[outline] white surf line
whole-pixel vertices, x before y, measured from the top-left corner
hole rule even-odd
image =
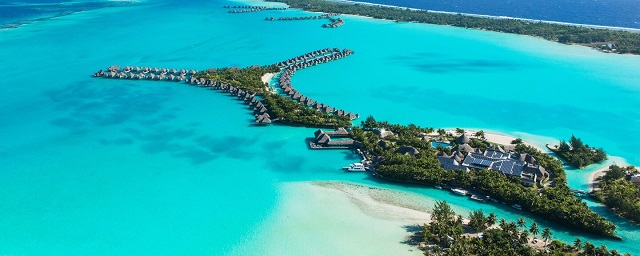
[[[630,28],[613,26],[595,25],[575,23],[555,21],[539,20],[535,19],[521,18],[505,16],[498,16],[478,14],[465,13],[457,12],[439,11],[405,7],[390,5],[372,3],[347,0],[327,0],[325,1],[339,2],[351,4],[360,4],[370,6],[385,7],[403,9],[407,9],[415,11],[425,11],[433,13],[438,13],[456,15],[458,14],[473,17],[487,18],[498,19],[508,19],[526,21],[536,23],[540,22],[543,23],[572,26],[600,29],[624,31],[636,33],[640,33],[640,29],[634,28]]]

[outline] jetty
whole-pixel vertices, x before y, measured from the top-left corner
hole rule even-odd
[[[276,64],[279,67],[284,70],[280,75],[278,79],[278,84],[282,94],[306,106],[323,112],[329,114],[343,116],[347,116],[352,120],[359,118],[359,114],[355,114],[344,110],[334,108],[328,105],[316,101],[298,92],[291,83],[291,79],[296,72],[298,70],[333,61],[352,55],[354,51],[347,49],[340,50],[339,48],[325,48],[301,55]]]
[[[344,25],[344,20],[343,20],[340,18],[335,19],[331,18],[329,18],[331,22],[332,23],[327,24],[323,24],[322,27],[325,28],[336,28],[341,26]]]
[[[246,13],[263,11],[276,10],[286,10],[289,8],[287,7],[276,7],[256,6],[223,6],[223,8],[239,9],[241,10],[231,10],[227,12],[232,13]]]
[[[94,73],[94,77],[110,78],[115,79],[144,80],[168,81],[175,82],[185,81],[193,78],[193,77],[198,71],[182,69],[181,70],[164,68],[136,67],[127,66],[123,68],[119,66],[115,65],[109,67],[105,70],[100,70]]]
[[[253,111],[254,125],[259,126],[264,126],[280,120],[271,118],[269,108],[257,93],[225,82],[199,77],[200,72],[195,70],[168,68],[129,66],[122,67],[117,65],[113,65],[94,73],[93,77],[99,78],[158,81],[180,82],[194,86],[202,87],[223,92],[241,101]],[[290,82],[291,77],[297,70],[336,60],[346,57],[354,53],[351,49],[326,48],[308,53],[274,64],[284,71],[280,74],[279,81],[281,89],[280,93],[289,97],[295,102],[309,108],[316,109],[325,113],[333,115],[348,116],[353,120],[359,117],[359,115],[333,108],[323,103],[319,103],[302,94],[293,88]],[[336,138],[348,137],[348,131],[339,129],[327,134],[337,139],[330,143],[322,144],[321,147],[329,146],[339,148],[351,148],[353,143]],[[246,8],[246,6],[237,6],[232,8]],[[214,72],[218,69],[209,69],[208,71]]]

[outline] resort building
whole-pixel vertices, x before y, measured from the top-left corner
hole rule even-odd
[[[419,151],[415,148],[411,146],[405,146],[401,146],[401,147],[394,152],[396,153],[403,154],[407,154],[413,156],[415,156],[419,154]]]
[[[325,132],[320,129],[314,132],[314,139],[310,140],[309,143],[310,148],[315,149],[343,149],[360,147],[361,143],[357,141],[348,138],[348,132],[345,128],[340,128],[332,132]]]
[[[500,172],[505,175],[519,178],[524,185],[531,186],[549,176],[548,172],[541,166],[537,164],[534,157],[525,153],[521,154],[516,154],[510,149],[508,150],[498,145],[493,145],[489,147],[483,152],[474,148],[469,145],[470,139],[465,133],[454,141],[458,144],[453,148],[451,156],[445,155],[436,157],[443,168],[449,170],[463,170],[467,171],[471,169],[480,170],[492,170]]]
[[[393,132],[385,130],[386,129],[375,129],[377,130],[373,130],[374,135],[375,134],[382,139],[383,139],[391,135],[393,135]]]

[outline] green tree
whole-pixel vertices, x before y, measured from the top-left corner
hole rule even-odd
[[[536,238],[537,233],[538,235],[539,229],[538,224],[534,221],[531,225],[529,231],[534,237],[534,241]]]
[[[437,130],[437,132],[440,136],[444,136],[446,133],[447,132],[443,129],[441,128]]]
[[[588,242],[585,242],[583,246],[584,248],[584,254],[587,255],[595,255],[596,253],[596,247],[592,243],[587,241]]]
[[[543,230],[542,236],[545,242],[545,246],[546,246],[551,237],[552,234],[549,228],[547,227],[546,226]]]
[[[580,238],[576,238],[574,241],[573,246],[574,247],[576,251],[581,251],[582,247],[582,242]]]
[[[487,223],[489,227],[495,225],[495,224],[497,220],[497,217],[494,212],[490,213],[487,219]]]
[[[475,136],[480,138],[484,138],[485,134],[486,133],[482,130],[481,130],[477,132],[476,131]]]
[[[369,115],[362,123],[362,128],[365,130],[372,130],[379,127],[378,123],[372,115]]]
[[[461,135],[465,133],[465,130],[460,128],[455,128],[456,134]]]
[[[484,231],[487,227],[487,217],[486,219],[482,210],[475,210],[469,213],[469,225],[476,233]]]
[[[522,229],[522,228],[526,227],[526,220],[525,222],[524,218],[519,218],[517,222],[517,226]]]

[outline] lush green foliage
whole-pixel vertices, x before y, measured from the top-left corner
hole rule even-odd
[[[624,217],[635,222],[640,222],[640,186],[632,183],[626,179],[626,173],[638,173],[634,166],[630,166],[623,168],[616,165],[611,165],[607,173],[598,184],[599,189],[594,193],[596,198],[615,211]]]
[[[536,214],[543,218],[574,228],[606,236],[614,236],[616,228],[613,224],[590,210],[579,198],[575,198],[567,186],[564,172],[560,161],[532,147],[521,144],[516,146],[516,151],[530,154],[555,177],[554,182],[556,186],[540,190],[523,186],[518,179],[505,176],[495,171],[470,171],[472,172],[446,170],[441,167],[439,162],[435,157],[437,150],[432,149],[427,141],[421,140],[421,134],[434,129],[428,128],[422,128],[414,125],[402,126],[377,121],[371,116],[361,123],[365,129],[355,128],[351,131],[351,137],[356,140],[362,142],[364,151],[376,156],[380,156],[384,158],[376,168],[376,173],[388,179],[434,185],[438,184],[442,185],[447,184],[458,186],[478,188],[493,197],[509,204],[520,204],[522,209]],[[384,148],[379,144],[380,138],[372,132],[366,130],[386,129],[396,134],[391,138],[384,138],[388,145]],[[403,145],[411,145],[421,152],[416,156],[397,154],[394,150]]]
[[[602,148],[595,149],[588,146],[583,143],[581,139],[577,138],[573,135],[570,140],[570,145],[563,140],[560,143],[558,149],[554,151],[562,158],[564,159],[575,168],[581,168],[589,165],[595,163],[603,161],[607,159],[606,154]]]
[[[349,116],[343,116],[327,114],[318,110],[306,107],[305,106],[294,101],[289,98],[280,95],[269,93],[265,93],[263,96],[264,101],[272,118],[276,118],[281,121],[291,124],[313,127],[343,127],[352,125]]]
[[[543,218],[575,228],[606,236],[614,236],[616,228],[616,226],[588,208],[586,204],[579,198],[575,198],[566,183],[562,183],[555,187],[549,187],[539,191],[533,188],[521,186],[518,181],[514,181],[495,171],[484,170],[475,173],[476,179],[474,185],[478,188],[486,192],[494,198],[510,204],[520,204],[523,210],[529,211]]]
[[[535,36],[562,43],[583,44],[598,48],[602,45],[610,43],[615,44],[616,52],[623,53],[640,54],[640,34],[628,32],[563,25],[511,19],[489,18],[468,16],[412,10],[405,8],[397,8],[355,4],[350,4],[319,0],[274,0],[286,3],[292,7],[317,12],[351,14],[398,21],[416,22],[486,30],[509,33]]]
[[[227,68],[213,69],[202,71],[195,75],[196,78],[203,78],[226,83],[242,89],[256,93],[265,93],[267,85],[261,80],[262,76],[268,73],[275,73],[280,71],[279,67],[275,65],[267,66],[254,66],[241,69],[239,68]]]
[[[545,243],[545,248],[536,250],[529,245],[530,235],[536,236],[540,232],[540,228],[535,221],[528,228],[523,218],[516,223],[500,219],[498,227],[491,227],[495,222],[495,214],[491,213],[487,218],[480,210],[471,212],[468,227],[475,232],[482,232],[482,238],[464,233],[465,226],[461,216],[457,215],[445,201],[436,201],[430,223],[423,226],[421,230],[423,241],[431,245],[429,249],[424,250],[424,255],[548,255],[596,255],[600,256],[621,255],[615,250],[610,251],[603,245],[597,247],[589,242],[583,243],[578,237],[572,246],[557,240],[552,240],[552,231],[547,227],[543,228],[541,236]]]

